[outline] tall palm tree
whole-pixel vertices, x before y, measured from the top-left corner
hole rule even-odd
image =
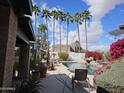
[[[35,17],[35,32],[36,30],[37,26],[36,28],[37,22],[37,16],[39,16],[39,13],[40,11],[37,5],[34,5],[33,8],[34,13]]]
[[[44,34],[45,36],[45,30],[47,30],[47,28],[44,24],[40,24],[39,26],[38,24],[38,29],[41,33],[41,45],[43,49],[44,44],[43,37]]]
[[[54,10],[51,12],[51,16],[53,16],[53,52],[55,52],[55,29],[56,31],[55,26],[56,25],[55,22],[57,19],[58,21],[58,14],[56,10]]]
[[[43,9],[42,12],[42,16],[41,17],[45,18],[46,29],[47,28],[48,28],[48,18],[52,17],[51,16],[50,11],[46,9]],[[48,33],[48,29],[47,30],[47,65],[49,65],[49,42],[48,39],[49,41]]]
[[[88,51],[88,46],[87,33],[87,21],[91,19],[92,15],[91,15],[89,10],[84,10],[81,14],[82,18],[83,16],[83,20],[85,23],[85,31],[86,43],[86,51]]]
[[[64,13],[64,17],[66,21],[67,27],[67,33],[66,46],[67,50],[66,50],[68,53],[68,35],[69,29],[68,29],[71,17],[71,16],[68,11],[65,15]]]
[[[61,42],[61,24],[63,20],[64,22],[64,15],[62,11],[58,10],[58,14],[59,20],[58,18],[59,22],[59,27],[60,39],[60,43],[59,48],[60,46],[60,53],[61,51],[61,45],[62,47]]]
[[[39,13],[40,11],[37,5],[34,5],[33,8],[34,13],[35,17],[35,32],[37,28],[36,26],[37,24],[37,16],[39,16]],[[36,48],[34,54],[34,58],[38,63],[39,61],[39,47],[37,45],[37,50]]]
[[[72,18],[71,22],[75,23],[74,22],[77,24],[78,37],[78,40],[79,44],[78,42],[79,46],[78,44],[79,48],[79,51],[77,52],[81,52],[80,46],[81,47],[80,41],[80,37],[79,24],[81,24],[81,17],[79,13],[77,11],[77,14],[76,12]]]
[[[46,37],[46,30],[43,34],[42,39],[42,49],[45,50],[47,49],[47,43],[46,39],[47,35]]]

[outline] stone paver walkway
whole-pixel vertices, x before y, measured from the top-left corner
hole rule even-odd
[[[47,71],[47,77],[42,79],[40,79],[41,84],[43,84],[44,88],[41,90],[39,91],[43,91],[40,93],[89,93],[88,90],[88,88],[84,88],[81,84],[75,84],[75,87],[73,91],[72,89],[71,78],[73,74],[74,73],[71,73],[68,69],[68,68],[61,64],[58,65],[54,67],[57,69],[53,71]],[[90,77],[90,84],[92,84],[91,80],[93,76],[87,76]],[[92,90],[90,93],[96,93],[96,92]]]

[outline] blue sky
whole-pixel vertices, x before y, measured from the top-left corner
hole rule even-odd
[[[115,42],[114,36],[111,36],[107,33],[113,30],[118,29],[119,24],[124,24],[124,0],[87,0],[33,0],[33,4],[37,4],[39,7],[41,11],[43,8],[47,8],[51,10],[55,9],[59,9],[63,11],[64,12],[68,12],[73,15],[76,12],[81,12],[86,9],[89,9],[92,15],[92,19],[88,26],[88,44],[89,50],[108,50],[110,45],[114,40]],[[69,29],[70,29],[69,34],[69,42],[70,44],[77,40],[77,32],[75,24],[70,24]],[[85,50],[85,36],[84,29],[84,25],[83,23],[80,27],[80,31],[81,43],[82,46]],[[49,32],[49,36],[51,44],[52,46],[52,20],[53,19],[49,20],[49,28],[48,26]],[[65,44],[66,40],[66,29],[65,25],[67,25],[63,23],[62,26],[63,44]],[[58,28],[59,26],[57,20],[56,23],[56,43],[59,43],[59,37]],[[43,23],[44,23],[44,20],[39,18],[38,24]],[[118,38],[120,38],[119,36]]]

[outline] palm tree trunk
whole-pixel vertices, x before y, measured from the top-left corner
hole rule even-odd
[[[53,52],[55,52],[55,19],[53,19]]]
[[[86,51],[88,51],[88,45],[87,34],[87,28],[86,24],[87,26],[86,22],[86,18],[85,20],[85,31],[86,43]]]
[[[48,33],[48,28],[47,17],[45,18],[46,22],[47,32],[47,64],[49,67],[49,41],[48,38],[49,40]]]
[[[61,21],[59,25],[59,26],[60,38],[60,53],[61,51]]]
[[[79,24],[77,22],[77,25],[78,35],[79,47],[79,52],[81,52],[80,46],[81,48],[80,41],[80,35],[79,28]]]
[[[36,62],[37,58],[37,50],[35,49],[35,45],[34,48],[34,59]],[[36,13],[35,15],[35,33],[36,31]]]
[[[43,45],[42,47],[43,43],[43,33],[41,31],[41,48],[43,48]]]
[[[68,54],[68,28],[69,22],[67,22],[67,39],[66,44],[67,52]]]
[[[46,42],[47,36],[46,32],[43,32],[42,37],[42,48],[45,49],[46,49],[46,45],[47,43]]]
[[[39,61],[39,44],[36,49],[36,56],[35,54],[36,58],[35,56],[36,63],[39,63],[40,59]],[[37,26],[36,28],[37,25],[37,16],[35,12],[35,33],[36,31]]]
[[[36,31],[36,26],[37,22],[36,13],[35,15],[35,33]]]

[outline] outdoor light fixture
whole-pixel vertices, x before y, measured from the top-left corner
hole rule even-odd
[[[32,21],[32,16],[25,14],[24,13],[24,17],[27,17],[31,19]]]

